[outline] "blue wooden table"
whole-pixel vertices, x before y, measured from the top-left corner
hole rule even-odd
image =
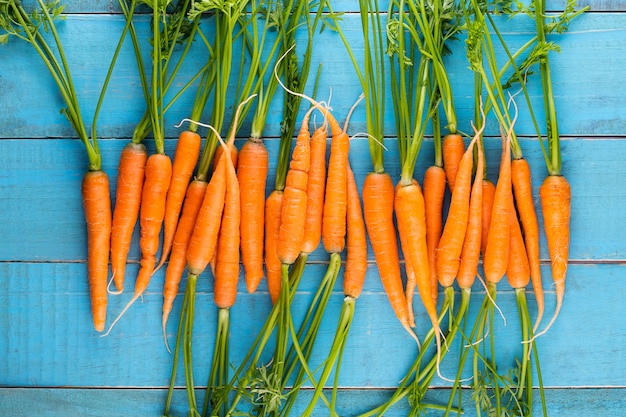
[[[0,47],[0,416],[157,416],[161,414],[173,358],[163,345],[161,327],[163,272],[155,274],[146,293],[109,336],[101,337],[92,328],[86,274],[86,235],[79,185],[87,163],[84,149],[59,110],[62,104],[55,85],[33,51],[25,43],[13,42]],[[538,339],[548,410],[553,417],[626,416],[626,310],[621,296],[626,293],[626,163],[626,84],[626,4],[618,1],[587,0],[591,10],[571,23],[568,34],[553,36],[563,51],[551,56],[556,99],[563,142],[563,172],[569,179],[573,189],[571,250],[565,305],[551,332]],[[368,273],[347,347],[340,380],[339,415],[351,416],[379,404],[387,398],[413,360],[417,348],[394,317],[381,285],[371,251]],[[114,1],[68,1],[67,18],[58,26],[88,120],[91,115],[113,51],[124,23]],[[119,154],[145,107],[130,45],[122,51],[98,124],[105,169],[114,185]],[[333,107],[338,115],[345,115],[361,90],[340,38],[330,31],[321,33],[323,47],[315,50],[314,64],[323,63],[320,91],[334,86]],[[255,294],[248,294],[242,281],[231,319],[231,362],[238,364],[271,308],[265,282]],[[194,363],[199,387],[208,377],[216,319],[211,277],[205,273],[198,282]],[[513,357],[521,351],[514,292],[504,282],[499,288],[498,303],[508,321],[498,325],[499,363],[509,367]],[[449,59],[460,127],[467,132],[473,112],[472,77],[465,60],[462,42],[457,42]],[[534,177],[537,208],[539,180],[546,174],[541,151],[528,116],[522,110],[516,128]],[[319,284],[329,257],[320,249],[312,255],[293,306],[297,316]],[[332,337],[343,294],[339,282],[331,300],[311,362],[318,365],[324,358]],[[172,155],[178,131],[174,126],[184,116],[193,96],[188,94],[166,115],[167,153]],[[359,186],[371,167],[366,139],[352,140],[351,159]],[[271,108],[266,134],[271,160],[276,161],[281,112],[280,98]],[[534,25],[525,18],[506,22],[506,41],[521,43],[533,34]],[[389,137],[385,163],[394,178],[399,176],[398,157],[393,138],[393,118],[390,111],[384,115]],[[544,238],[541,239],[547,316],[555,308]],[[361,36],[358,15],[347,12],[341,26],[353,44],[358,46]],[[429,402],[447,401],[450,383],[436,377],[427,396]],[[487,126],[487,159],[498,160],[500,146],[496,125]],[[115,317],[131,297],[131,290],[109,299],[109,317]],[[415,173],[420,180],[432,157],[431,139],[423,147]],[[173,412],[185,416],[186,400],[181,375]],[[129,288],[138,269],[139,250],[134,243],[128,265]],[[365,115],[361,106],[352,117],[351,132],[365,132]],[[456,369],[455,353],[442,362],[442,374],[452,377]],[[417,330],[422,336],[428,328],[426,315],[417,302]],[[409,409],[404,401],[387,415],[404,416]],[[140,36],[150,29],[147,15],[137,23]],[[338,2],[335,9],[357,10],[355,1]],[[292,415],[298,415],[311,391],[304,391]],[[541,99],[537,80],[529,80],[533,99]],[[466,416],[475,415],[469,392],[465,394]],[[204,60],[198,50],[191,58],[188,71]],[[176,319],[171,319],[166,332],[172,341],[176,331]],[[558,0],[549,4],[550,10],[560,10],[564,4]],[[478,284],[474,289],[477,301],[485,292]],[[273,185],[273,161],[267,190]],[[328,415],[321,405],[317,415]],[[180,309],[180,295],[173,310]],[[496,178],[495,164],[489,173]]]

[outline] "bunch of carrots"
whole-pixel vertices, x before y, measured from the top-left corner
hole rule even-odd
[[[64,112],[85,147],[89,162],[82,186],[88,237],[88,273],[94,328],[101,333],[105,328],[109,280],[121,294],[134,229],[139,221],[141,259],[134,294],[108,330],[146,290],[155,271],[166,268],[161,322],[167,350],[166,324],[187,269],[173,368],[164,414],[168,416],[180,349],[184,354],[186,384],[191,416],[238,414],[238,401],[248,393],[258,413],[287,416],[302,385],[309,381],[315,388],[303,415],[312,415],[321,400],[335,416],[339,368],[367,268],[367,238],[373,249],[377,270],[393,311],[417,348],[415,360],[389,400],[362,416],[381,415],[401,399],[409,396],[412,416],[431,406],[449,413],[462,411],[452,403],[462,381],[466,358],[473,356],[472,384],[477,394],[477,411],[501,414],[507,406],[524,415],[532,410],[533,373],[530,358],[534,357],[538,382],[542,386],[535,339],[549,329],[562,307],[568,258],[571,190],[562,172],[559,137],[549,64],[546,35],[582,11],[568,13],[546,26],[544,0],[525,11],[536,20],[537,35],[517,51],[508,50],[485,4],[472,0],[458,6],[439,0],[430,3],[399,0],[390,1],[385,35],[377,4],[359,1],[365,49],[362,69],[341,29],[340,18],[325,1],[313,12],[310,3],[294,0],[274,9],[252,0],[224,3],[187,0],[178,2],[142,1],[152,7],[150,66],[145,63],[133,19],[137,0],[119,3],[127,20],[100,95],[90,135],[85,128],[67,62],[53,21],[63,13],[62,5],[42,3],[33,16],[15,0],[2,3],[3,31],[33,45],[56,81],[66,105]],[[365,178],[360,195],[350,164],[348,122],[341,128],[328,103],[318,102],[303,93],[313,46],[312,37],[324,12],[345,44],[362,87],[372,168]],[[125,36],[131,37],[147,107],[119,161],[115,199],[113,206],[96,139],[96,118]],[[507,88],[518,83],[528,101],[526,72],[534,64],[539,65],[546,119],[547,145],[537,127],[548,174],[538,190],[557,299],[556,311],[550,323],[539,331],[545,305],[539,255],[540,228],[533,198],[530,168],[514,130],[518,110]],[[230,311],[236,299],[241,263],[248,291],[254,293],[265,276],[273,309],[249,354],[231,376],[228,355]],[[203,408],[196,406],[191,349],[196,281],[209,268],[213,275],[218,325],[212,365]],[[520,315],[522,356],[515,382],[498,373],[493,335],[498,283],[506,276],[515,293]],[[475,83],[476,108],[472,134],[463,133],[457,121],[445,59],[447,44],[463,30],[467,31],[466,52]],[[309,256],[321,243],[329,257],[328,269],[301,325],[297,327],[291,314],[291,303]],[[285,92],[286,137],[281,140],[275,190],[265,195],[270,160],[261,135],[278,84]],[[335,282],[342,276],[344,299],[330,352],[318,370],[310,369],[309,358]],[[436,375],[446,380],[439,367],[457,334],[463,340],[453,392],[446,407],[423,403],[423,396]],[[178,137],[173,159],[166,155],[164,115],[176,99],[192,85],[198,87],[192,109],[182,122],[190,124]],[[401,167],[399,179],[393,179],[385,165],[385,88],[390,81]],[[226,141],[222,140],[235,39],[242,43],[242,52],[250,57],[251,72],[240,67],[233,116]],[[488,179],[484,132],[491,113],[501,130],[501,153],[497,181]],[[170,91],[194,39],[205,45],[206,62],[177,94]],[[430,123],[433,131],[435,154],[421,185],[414,169]],[[473,327],[466,332],[471,289],[482,277],[486,292]],[[293,50],[295,29],[306,26],[309,38],[301,74]],[[413,297],[416,288],[431,327],[425,335],[418,335]],[[234,144],[239,127],[256,101],[250,137],[239,150]],[[274,331],[277,339],[271,366],[259,366],[260,356]],[[525,291],[531,282],[537,306],[536,322],[532,326]],[[198,29],[206,13],[217,29],[212,42]],[[508,57],[503,65],[495,60],[493,31]],[[280,32],[264,58],[267,30],[273,28]],[[336,374],[330,401],[323,391],[333,369]],[[213,93],[211,122],[203,123],[205,105]],[[149,156],[143,142],[151,134],[157,151]],[[311,136],[309,124],[314,113],[323,120]],[[302,98],[312,106],[299,119]],[[461,291],[461,304],[455,309],[455,283]],[[203,149],[198,127],[209,129]],[[41,32],[45,28],[52,32],[53,46]],[[267,19],[261,34],[257,15]],[[284,394],[297,369],[293,390]],[[299,120],[301,127],[292,144],[293,131]],[[435,344],[435,354],[426,361],[431,344]],[[438,308],[440,287],[445,295]]]

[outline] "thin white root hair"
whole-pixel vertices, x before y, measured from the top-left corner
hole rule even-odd
[[[357,100],[356,101],[351,107],[346,118],[343,129],[346,133],[348,128],[350,119],[354,111],[358,105],[365,97],[364,93],[361,93]]]
[[[505,317],[502,311],[490,294],[487,286],[484,280],[481,276],[480,274],[477,274],[479,281],[483,286],[486,292],[486,295],[499,313],[503,320],[504,325],[506,326],[507,322]]]
[[[386,151],[388,151],[388,148],[377,138],[370,134],[366,132],[358,132],[356,133],[349,138],[352,139],[356,137],[367,137],[372,139],[378,144]]]
[[[421,344],[418,337],[408,323],[402,323],[402,325],[409,334],[415,341],[417,343],[418,349],[418,350],[421,349]]]
[[[471,343],[463,345],[467,348],[474,346],[475,346],[481,343],[486,339],[489,334],[489,331],[487,331],[487,332],[483,334],[483,336],[479,339]]]
[[[534,335],[530,340],[522,342],[523,343],[532,343],[539,337],[546,334],[556,320],[560,312],[562,305],[562,300],[557,300],[557,304],[555,310],[555,311],[550,321],[542,331]]]
[[[114,271],[111,278],[108,282],[107,287],[107,293],[111,295],[119,295],[123,293],[123,289],[115,291],[113,291],[109,288],[111,288],[111,283],[114,281],[115,273]]]
[[[171,355],[172,352],[169,346],[166,329],[166,321],[164,318],[162,321],[162,328],[164,343],[166,348],[169,354],[170,353]]]
[[[109,335],[113,329],[114,327],[122,317],[132,305],[136,300],[140,298],[140,295],[134,295],[132,299],[129,301],[116,318],[111,324],[109,328],[106,333],[105,333],[99,336],[101,337],[105,337]]]
[[[232,122],[232,130],[231,135],[227,140],[228,144],[234,142],[235,136],[236,136],[237,126],[241,111],[244,105],[245,105],[258,95],[255,93],[250,96],[240,103],[237,108],[234,118]]]
[[[281,87],[288,93],[293,95],[304,99],[310,102],[314,106],[316,107],[325,114],[332,110],[331,106],[324,109],[320,102],[318,102],[314,99],[302,93],[295,92],[287,87],[280,79],[277,72],[277,68],[280,63],[286,56],[290,52],[294,49],[296,45],[295,44],[288,48],[283,55],[279,57],[274,68],[274,75],[277,81]]]

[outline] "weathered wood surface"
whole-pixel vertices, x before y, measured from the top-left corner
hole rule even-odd
[[[110,417],[123,415],[129,417],[159,416],[163,412],[164,390],[116,389],[87,390],[75,389],[0,389],[0,409],[13,417],[26,417],[34,415],[59,416],[70,415],[79,415],[83,417]],[[550,389],[546,395],[549,415],[561,416],[594,417],[601,415],[621,415],[626,394],[625,389],[590,389],[573,392],[569,389]],[[386,391],[356,389],[339,392],[340,415],[348,417],[367,410],[386,400],[390,394]],[[446,401],[450,392],[447,389],[429,391],[426,399],[431,402]],[[385,416],[392,417],[406,416],[409,409],[404,402],[391,409]],[[469,400],[470,392],[464,392],[464,416],[475,417],[476,413]],[[184,391],[178,391],[174,397],[174,404],[182,404],[186,400]],[[172,412],[176,415],[185,415],[186,411],[184,407],[173,405]],[[304,410],[299,403],[294,407],[293,415],[297,415]],[[300,394],[305,401],[310,395],[310,391],[304,391]],[[6,401],[9,394],[22,401]],[[431,410],[427,416],[435,416],[441,414]],[[202,399],[202,393],[198,391],[198,398]],[[321,411],[319,415],[327,415]]]
[[[622,136],[626,129],[623,113],[621,86],[626,66],[626,13],[589,13],[571,21],[569,33],[551,38],[561,46],[561,52],[552,56],[553,79],[561,133],[565,136]],[[75,136],[60,111],[61,106],[56,87],[35,53],[23,44],[13,40],[0,50],[3,64],[0,73],[0,90],[5,98],[0,104],[1,138],[65,138]],[[124,23],[120,16],[100,15],[72,15],[60,24],[62,36],[86,122],[90,124],[99,92]],[[98,120],[98,135],[103,138],[127,138],[146,109],[131,46],[128,40],[118,62]],[[337,35],[326,29],[318,40],[324,47],[315,49],[312,69],[316,69],[319,62],[323,65],[319,93],[323,99],[333,88],[332,105],[338,115],[345,115],[362,90],[341,40]],[[472,77],[465,58],[464,43],[461,39],[451,45],[453,52],[449,59],[459,129],[471,132],[470,124],[474,110]],[[519,47],[534,35],[534,23],[528,18],[521,17],[511,20],[499,18],[502,31],[511,48]],[[166,135],[173,137],[177,136],[176,124],[189,114],[194,93],[192,88],[165,114]],[[178,78],[181,87],[205,64],[208,55],[197,43]],[[342,28],[355,47],[357,60],[361,55],[358,40],[362,35],[357,16],[347,15],[342,22]],[[265,132],[266,137],[277,137],[280,128],[282,97],[279,93],[271,108]],[[529,79],[529,90],[538,120],[544,120],[538,74]],[[519,136],[537,136],[522,100],[519,100],[520,116],[516,127]],[[365,131],[365,117],[362,105],[351,119],[351,132]],[[389,135],[393,135],[394,127],[390,95],[386,105],[385,126]],[[147,16],[138,23],[139,35],[147,39],[150,21]],[[486,134],[498,135],[497,126],[491,121]],[[227,122],[232,114],[233,103],[230,97]],[[240,131],[243,136],[250,125],[244,124]],[[202,120],[209,120],[209,105]],[[311,93],[314,76],[309,79]]]
[[[0,415],[20,417],[31,415],[131,416],[160,415],[172,359],[163,346],[160,324],[162,272],[155,275],[144,297],[106,338],[99,337],[92,329],[85,273],[85,231],[79,187],[87,162],[83,148],[58,110],[62,106],[53,83],[34,53],[23,44],[12,42],[0,48],[0,287],[0,387]],[[574,189],[571,259],[565,306],[552,331],[538,340],[550,416],[571,417],[625,414],[626,365],[621,360],[626,353],[626,331],[619,325],[626,317],[621,297],[626,291],[626,209],[626,188],[623,183],[626,125],[623,82],[626,77],[626,4],[620,1],[586,0],[592,11],[572,22],[568,34],[553,37],[563,48],[552,60],[560,127],[563,135],[564,170]],[[344,361],[339,402],[342,417],[352,415],[383,402],[409,366],[416,347],[395,320],[384,293],[371,255],[365,291],[359,303]],[[86,116],[89,121],[106,69],[123,24],[116,1],[78,1],[67,4],[68,17],[59,27]],[[130,48],[125,45],[98,123],[105,168],[114,187],[118,154],[145,108]],[[334,88],[333,108],[343,116],[361,90],[340,40],[328,30],[321,35],[325,50],[337,49],[332,56],[316,49],[314,62],[324,64],[320,85]],[[248,295],[242,283],[232,315],[232,362],[240,360],[271,306],[264,282],[256,295]],[[199,386],[206,380],[216,323],[210,276],[205,273],[199,282],[195,361]],[[514,295],[503,280],[497,299],[508,325],[497,320],[498,362],[506,369],[520,350]],[[465,64],[462,41],[455,44],[450,59],[460,126],[467,131],[473,111],[471,76]],[[542,154],[524,107],[520,106],[521,116],[517,126],[526,158],[531,162],[536,194],[545,170]],[[326,267],[327,255],[320,250],[313,254],[295,303],[297,318],[313,293]],[[311,362],[320,364],[331,341],[342,295],[338,282]],[[110,297],[109,317],[114,317],[129,299],[139,256],[136,233],[129,263],[126,294]],[[186,115],[193,95],[188,94],[167,114],[167,152],[172,155],[178,130],[173,125]],[[520,17],[511,21],[501,20],[507,40],[518,46],[533,35],[532,22]],[[371,166],[364,139],[354,139],[350,156],[360,185]],[[271,156],[277,155],[281,102],[278,98],[271,109],[266,132]],[[386,114],[387,138],[386,168],[398,179],[398,158],[393,139],[392,113]],[[494,123],[489,125],[487,148],[491,178],[496,179],[499,144]],[[426,399],[439,403],[447,401],[449,383],[436,378]],[[541,239],[548,316],[554,307],[545,242]],[[355,15],[344,18],[344,30],[356,46],[361,32]],[[181,78],[190,77],[206,57],[197,45]],[[415,172],[419,179],[431,161],[432,143],[425,143]],[[362,107],[352,117],[351,132],[365,131]],[[456,368],[455,355],[448,355],[441,368],[444,375],[452,377]],[[179,390],[174,412],[184,416],[185,393]],[[529,80],[533,103],[540,104],[537,78]],[[472,312],[485,294],[478,284],[473,293]],[[418,303],[418,332],[425,333],[426,318]],[[475,415],[468,391],[464,395],[465,416]],[[355,11],[354,1],[337,2],[336,10]],[[405,401],[388,415],[406,415],[408,409]],[[304,391],[293,415],[302,410],[310,391]],[[176,320],[172,318],[167,329],[170,340],[174,338]],[[137,25],[141,35],[149,29],[147,17]],[[564,2],[554,1],[549,7],[557,11]],[[530,311],[536,306],[529,294]],[[458,340],[450,347],[456,352]]]

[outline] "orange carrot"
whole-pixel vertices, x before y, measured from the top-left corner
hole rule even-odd
[[[135,282],[135,288],[134,295],[110,326],[106,334],[107,336],[116,324],[130,307],[145,291],[150,281],[156,262],[156,255],[159,245],[159,237],[165,210],[165,199],[170,181],[172,166],[170,158],[166,154],[156,153],[149,157],[146,164],[145,177],[142,194],[140,213],[140,223],[141,233],[140,238],[141,260],[141,267]]]
[[[556,319],[562,306],[564,296],[566,275],[567,271],[569,254],[571,208],[571,186],[564,176],[558,175],[548,175],[540,187],[540,195],[546,238],[551,264],[552,278],[555,286],[556,298],[556,308],[553,317],[544,330],[535,337],[545,333],[549,329]]]
[[[347,188],[347,238],[346,259],[343,288],[345,296],[354,298],[358,298],[362,290],[367,268],[367,248],[365,227],[359,194],[353,171],[348,163]]]
[[[484,257],[483,267],[486,279],[488,283],[498,283],[506,272],[509,256],[510,224],[510,203],[512,199],[511,172],[510,145],[510,137],[503,141],[503,148],[498,180],[496,186],[489,229]]]
[[[466,233],[468,223],[473,161],[473,150],[478,136],[475,136],[460,160],[457,168],[457,172],[448,215],[440,241],[437,249],[436,260],[437,276],[440,284],[445,288],[452,285],[457,274],[460,263],[460,258]]]
[[[510,241],[509,258],[506,273],[507,279],[512,288],[516,289],[525,288],[528,284],[530,280],[530,270],[529,261],[516,210],[512,199],[510,205]]]
[[[166,198],[163,226],[164,231],[163,236],[163,247],[160,261],[155,270],[160,269],[169,256],[187,188],[188,188],[194,169],[200,153],[201,141],[200,135],[195,132],[185,130],[179,135],[173,161],[171,178]]]
[[[226,188],[224,200],[224,206],[218,240],[218,249],[216,258],[214,288],[214,300],[217,307],[223,309],[229,308],[235,303],[237,290],[237,284],[239,275],[240,221],[240,193],[238,179],[231,159],[226,159]]]
[[[482,187],[483,200],[482,211],[482,224],[481,247],[481,252],[484,258],[487,242],[488,233],[490,225],[493,203],[496,188],[494,183],[488,179],[483,178]]]
[[[140,213],[141,234],[140,238],[141,258],[141,267],[135,283],[135,300],[146,290],[156,262],[156,255],[159,245],[159,238],[165,211],[165,200],[170,181],[172,170],[171,160],[167,155],[156,153],[149,157],[146,164],[145,179],[142,194]]]
[[[539,230],[537,217],[534,206],[530,169],[527,160],[521,158],[512,160],[511,172],[513,188],[516,204],[523,230],[525,244],[529,263],[530,263],[530,274],[537,305],[537,317],[535,321],[535,329],[541,320],[544,310],[544,296],[541,275],[539,248]]]
[[[415,325],[412,301],[416,285],[421,296],[429,299],[423,301],[429,315],[436,306],[432,297],[432,290],[430,286],[430,266],[428,262],[428,252],[426,246],[426,231],[425,204],[421,188],[414,178],[411,185],[403,185],[401,181],[397,184],[394,204],[401,244],[406,266],[407,280],[405,294],[411,327]]]
[[[461,254],[461,259],[457,276],[457,283],[461,289],[470,289],[478,272],[478,266],[480,255],[482,233],[483,203],[483,191],[484,157],[482,144],[478,143],[477,150],[477,158],[476,173],[471,191],[468,222],[466,233]]]
[[[240,231],[241,235],[241,257],[245,272],[247,290],[251,293],[255,291],[264,275],[263,268],[263,250],[265,190],[268,171],[268,152],[262,141],[250,138],[242,147],[239,153],[237,173],[240,187],[241,211]]]
[[[216,151],[222,149],[221,156],[214,160],[214,167],[213,174],[209,183],[199,212],[193,230],[187,249],[187,266],[189,274],[196,276],[200,275],[211,262],[213,271],[214,269],[222,218],[225,208],[225,200],[228,186],[227,182],[237,181],[236,174],[234,179],[230,177],[230,169],[234,170],[235,151],[234,142],[238,120],[242,107],[255,96],[251,96],[239,104],[233,120],[233,128],[227,142],[223,141],[219,133],[213,126],[195,123],[208,128],[214,133],[219,142]],[[239,202],[238,185],[236,190],[230,192],[236,192],[236,197]],[[236,209],[232,207],[233,211],[240,210],[238,202]],[[237,216],[237,229],[239,228],[239,216]],[[240,260],[237,253],[237,265]],[[226,151],[229,158],[224,157]],[[239,234],[237,230],[237,239],[239,239]]]
[[[190,274],[200,275],[206,268],[213,258],[219,233],[221,220],[224,209],[224,198],[226,194],[226,160],[221,158],[207,186],[198,215],[194,224],[192,233],[187,246],[187,268]]]
[[[105,171],[89,171],[84,175],[82,183],[82,196],[87,229],[88,254],[87,259],[88,278],[91,301],[91,307],[94,327],[96,331],[100,332],[104,330],[106,318],[108,266],[111,230],[111,209],[110,202],[109,181]]]
[[[226,158],[221,158],[216,167],[207,187],[187,248],[187,262],[188,272],[195,275],[200,275],[206,268],[209,263],[214,257],[217,244],[221,220],[224,208],[224,202],[226,191]]]
[[[429,260],[430,280],[433,299],[435,303],[438,297],[438,281],[435,262],[436,256],[436,251],[442,231],[443,225],[442,218],[443,206],[446,184],[446,175],[445,171],[442,167],[435,165],[431,165],[425,172],[423,183],[423,192],[425,204],[426,228],[426,237],[428,254]]]
[[[277,255],[281,263],[289,265],[293,264],[301,252],[306,220],[307,194],[308,173],[310,162],[310,137],[308,125],[308,114],[304,118],[292,155],[289,170],[286,176],[281,213],[281,217],[276,250]]]
[[[123,291],[127,256],[130,249],[133,232],[139,213],[147,154],[145,145],[131,142],[121,152],[118,169],[116,196],[111,229],[111,266],[114,282],[118,291]]]
[[[230,154],[232,163],[237,170],[238,164],[239,152],[234,143],[234,138],[232,135],[233,140],[229,140],[227,143],[228,153]],[[215,169],[217,166],[222,154],[224,153],[224,149],[219,145],[215,150],[213,161],[213,168]]]
[[[458,134],[449,134],[444,137],[442,144],[443,160],[443,167],[445,171],[450,191],[453,191],[455,184],[458,167],[465,150],[464,142],[462,136]]]
[[[307,254],[313,252],[318,246],[321,238],[322,220],[324,201],[326,174],[326,159],[327,137],[327,130],[325,125],[315,130],[310,142],[310,163],[307,187],[307,203],[306,218],[302,248],[302,252]]]
[[[280,293],[281,281],[281,263],[276,252],[277,242],[280,226],[283,195],[282,191],[275,190],[267,197],[265,205],[265,262],[268,288],[272,302],[275,303],[278,299]]]
[[[346,221],[347,207],[347,176],[348,156],[350,144],[348,135],[338,124],[331,114],[327,113],[328,120],[332,136],[330,154],[329,158],[324,202],[322,228],[322,241],[326,251],[329,253],[341,253],[345,247]],[[393,195],[393,187],[390,194]]]
[[[412,334],[409,322],[409,314],[406,299],[403,288],[400,272],[396,232],[393,221],[394,201],[394,186],[389,174],[372,172],[366,176],[362,190],[363,208],[366,227],[374,253],[381,280],[394,312],[402,325],[406,329]]]
[[[187,247],[201,206],[205,195],[208,183],[205,181],[194,180],[190,184],[187,190],[183,205],[180,219],[177,226],[172,245],[170,258],[166,269],[163,294],[164,299],[162,310],[162,324],[164,333],[170,311],[171,312],[174,300],[178,292],[180,282],[187,264],[187,256],[186,258]]]

